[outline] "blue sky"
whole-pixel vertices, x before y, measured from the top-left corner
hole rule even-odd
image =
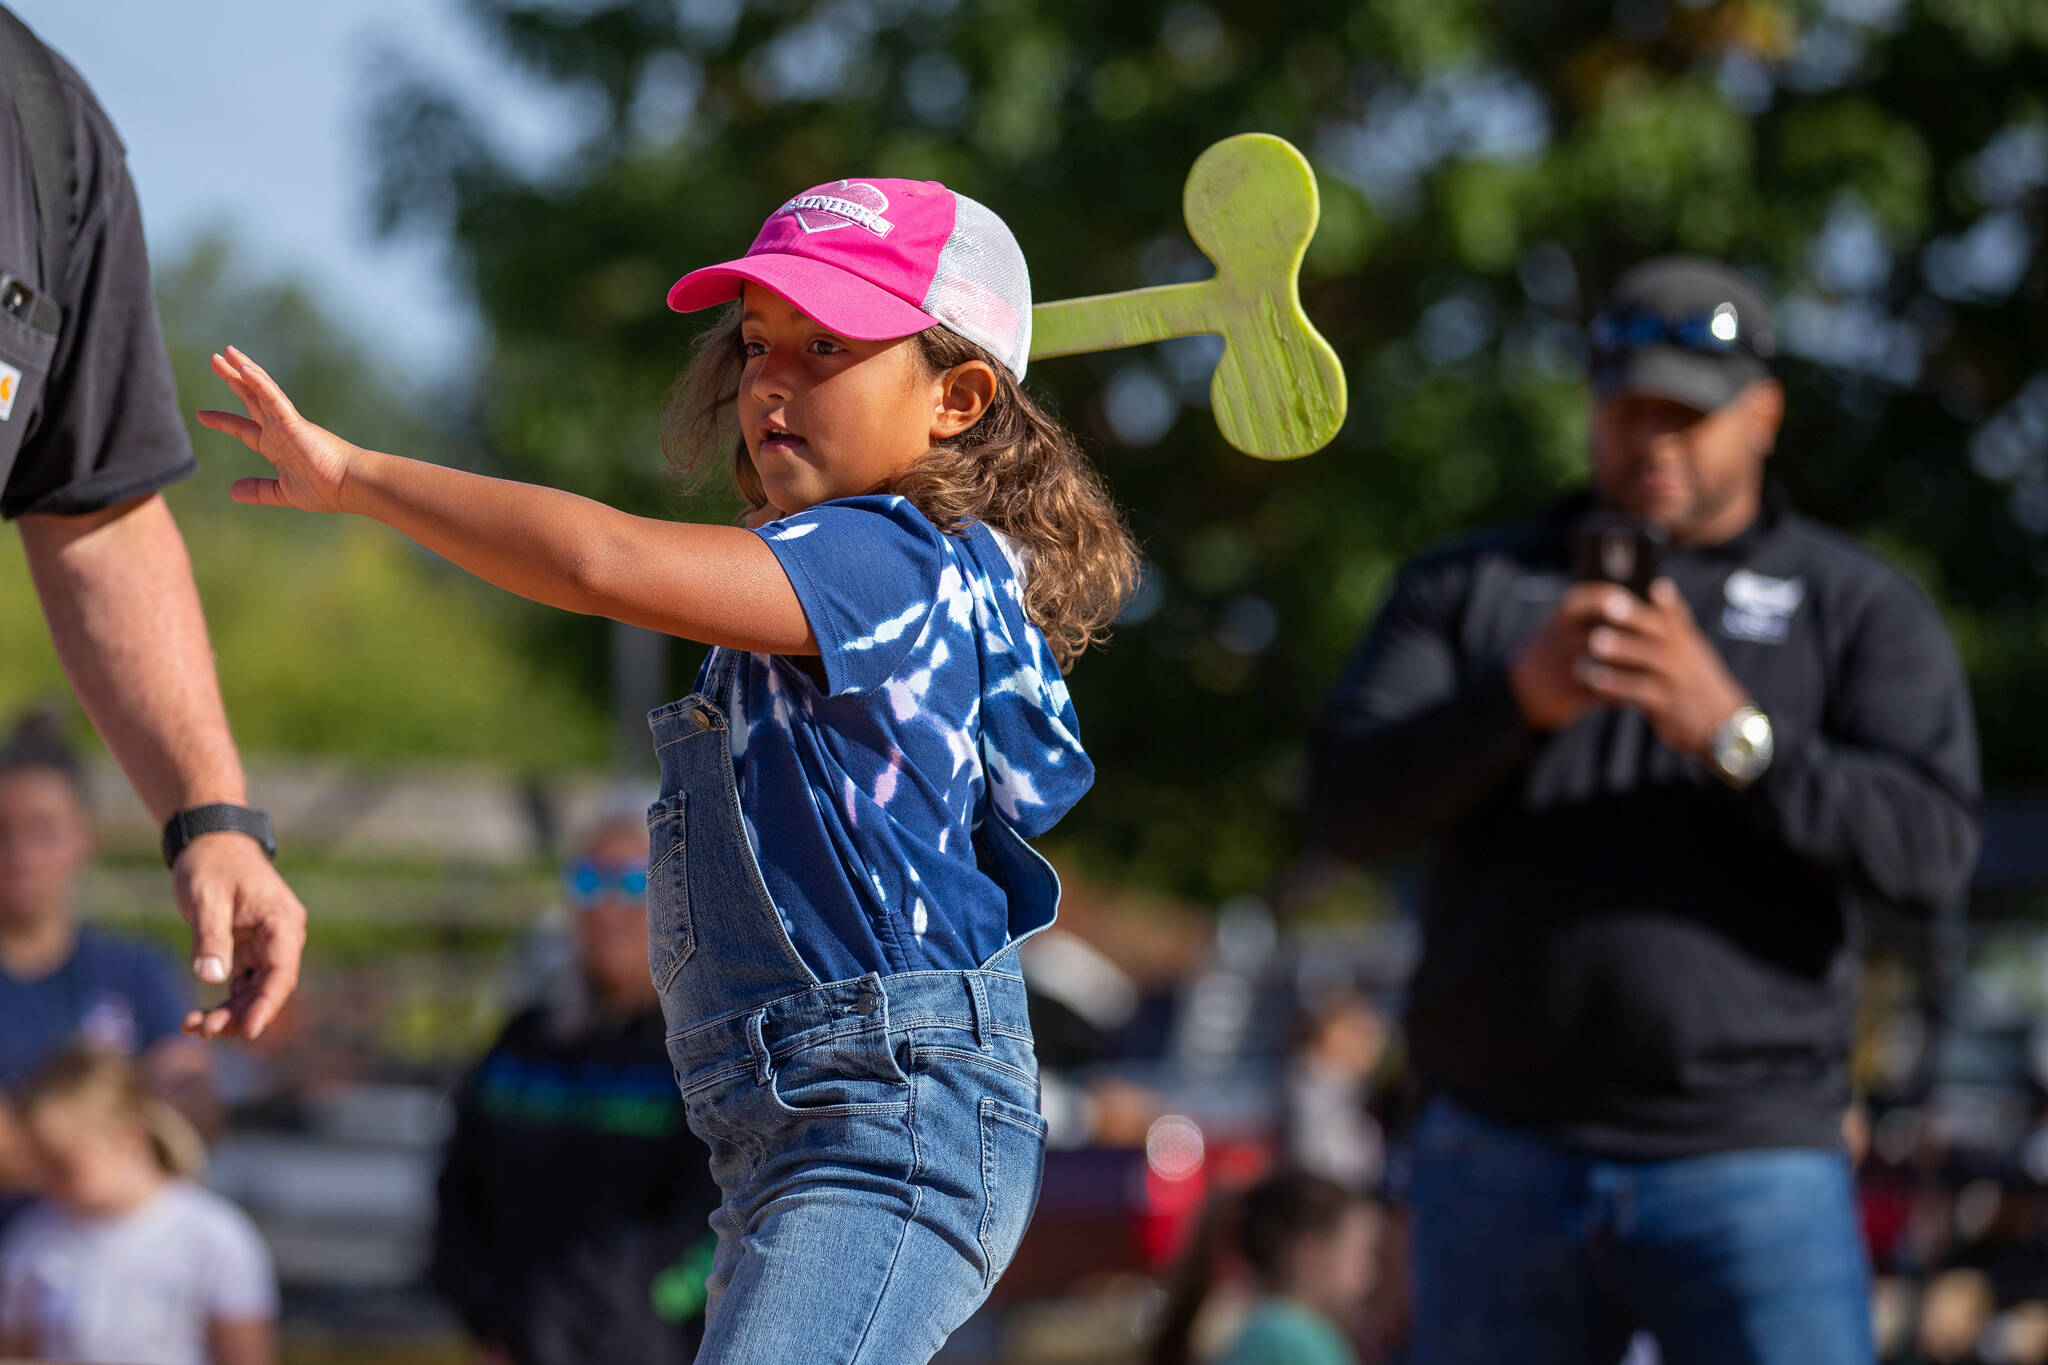
[[[474,350],[475,323],[428,242],[379,243],[370,232],[367,204],[372,175],[365,103],[378,65],[397,55],[441,76],[465,96],[503,146],[521,158],[540,162],[567,149],[577,125],[576,107],[524,83],[458,13],[453,0],[8,0],[16,12],[85,74],[122,133],[156,260],[166,260],[209,228],[226,227],[247,250],[252,275],[294,274],[309,284],[339,320],[395,368],[425,377],[458,373]]]

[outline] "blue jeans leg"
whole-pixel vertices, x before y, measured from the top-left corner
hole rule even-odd
[[[1730,1153],[1634,1166],[1613,1249],[1612,1271],[1639,1323],[1656,1337],[1667,1365],[1868,1365],[1874,1358],[1867,1269],[1856,1216],[1851,1175],[1843,1155],[1817,1150],[1774,1150]]]
[[[1428,1107],[1417,1130],[1414,1174],[1416,1313],[1415,1365],[1614,1365],[1637,1326],[1656,1337],[1665,1365],[1868,1365],[1874,1355],[1868,1305],[1868,1279],[1847,1162],[1837,1152],[1768,1149],[1653,1162],[1616,1162],[1584,1154],[1438,1099]]]
[[[1625,1353],[1629,1330],[1612,1312],[1596,1281],[1590,1245],[1597,1210],[1591,1161],[1531,1134],[1496,1124],[1440,1097],[1426,1108],[1416,1132],[1413,1177],[1415,1309],[1414,1365],[1614,1365]]]

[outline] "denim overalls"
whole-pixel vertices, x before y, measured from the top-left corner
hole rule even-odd
[[[820,984],[798,955],[765,888],[741,821],[725,710],[738,656],[721,650],[708,688],[649,715],[662,775],[661,799],[650,809],[649,953],[667,1024],[667,1043],[692,1129],[707,1143],[724,1201],[711,1220],[718,1239],[700,1361],[766,1365],[925,1362],[982,1301],[1013,1255],[1037,1204],[1046,1127],[1037,1110],[1037,1067],[1015,943],[1054,920],[1060,886],[1049,865],[992,813],[975,839],[982,865],[1009,888],[1011,943],[976,971],[924,971]]]

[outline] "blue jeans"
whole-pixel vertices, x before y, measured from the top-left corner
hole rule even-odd
[[[710,1221],[717,1238],[700,1360],[728,1365],[913,1365],[926,1361],[982,1302],[1013,1255],[1035,1210],[1042,1172],[1045,1124],[1038,1112],[1037,1068],[1015,943],[1053,919],[1059,887],[1049,867],[992,815],[977,839],[1010,888],[1012,943],[978,970],[917,972],[822,983],[805,966],[765,890],[740,818],[725,714],[715,702],[732,675],[728,665],[703,694],[657,709],[650,718],[663,776],[662,796],[650,812],[649,953],[690,1126],[709,1147],[723,1202]]]
[[[1416,1322],[1413,1365],[1615,1365],[1638,1328],[1654,1336],[1667,1365],[1869,1365],[1874,1358],[1867,1273],[1847,1163],[1841,1154],[1817,1150],[1758,1150],[1657,1161],[1615,1161],[1580,1153],[1438,1098],[1425,1109],[1415,1137],[1414,1179]]]

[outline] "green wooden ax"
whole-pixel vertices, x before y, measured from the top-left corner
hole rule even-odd
[[[1184,187],[1183,212],[1193,241],[1218,268],[1210,280],[1038,304],[1033,311],[1032,360],[1121,348],[1199,334],[1220,334],[1226,345],[1211,384],[1211,402],[1221,433],[1232,446],[1256,458],[1289,459],[1310,454],[1332,441],[1347,412],[1347,385],[1338,357],[1303,312],[1298,293],[1298,270],[1319,218],[1318,184],[1306,158],[1283,138],[1250,132],[1215,143],[1196,160]]]

